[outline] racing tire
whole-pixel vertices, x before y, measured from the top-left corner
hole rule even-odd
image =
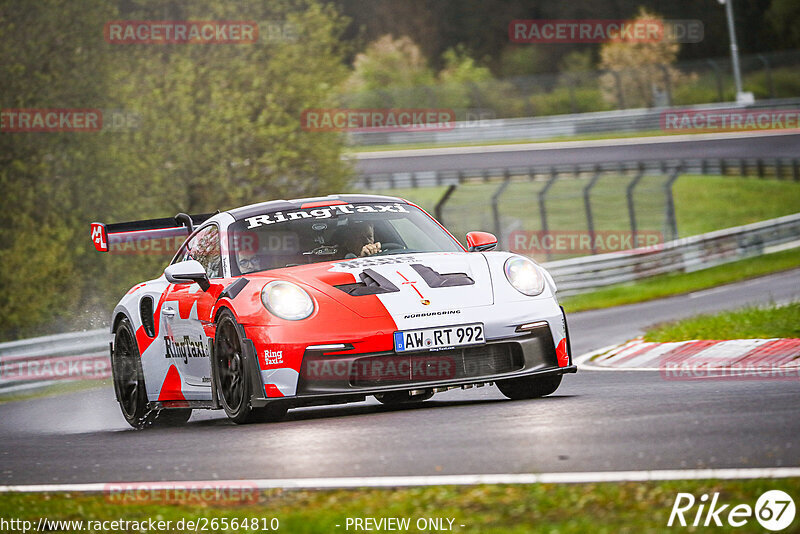
[[[496,383],[499,390],[508,398],[514,400],[530,399],[537,398],[549,395],[555,392],[560,385],[562,379],[562,375],[550,375],[548,376],[537,376],[523,377],[501,381]]]
[[[214,373],[220,402],[228,418],[237,424],[246,424],[276,420],[285,415],[286,409],[283,405],[271,405],[261,408],[254,408],[251,403],[252,389],[251,365],[246,361],[244,340],[245,336],[244,329],[236,320],[232,312],[226,309],[221,312],[217,321],[214,349]]]
[[[433,390],[428,389],[424,393],[413,395],[411,395],[409,391],[397,391],[375,394],[374,397],[381,403],[388,406],[407,404],[420,403],[431,398],[434,394]]]
[[[147,396],[141,363],[141,359],[133,330],[128,319],[122,318],[116,328],[112,356],[112,374],[115,393],[125,420],[134,428],[139,429],[148,426]]]
[[[133,428],[140,429],[150,427],[177,426],[187,422],[193,410],[189,409],[152,410],[148,408],[148,401],[140,354],[133,329],[130,322],[126,317],[119,322],[115,331],[114,346],[112,357],[112,372],[114,389],[123,415],[126,420]]]

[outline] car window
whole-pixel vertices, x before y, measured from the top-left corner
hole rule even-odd
[[[311,208],[301,208],[257,214],[232,224],[228,229],[231,270],[233,275],[327,261],[334,261],[358,257],[366,245],[380,244],[378,255],[435,252],[458,252],[462,250],[456,241],[432,219],[418,208],[404,203],[384,202],[364,202]]]
[[[195,259],[203,265],[209,278],[218,278],[222,276],[221,256],[219,232],[217,226],[212,224],[201,230],[185,244],[174,260],[173,264],[191,259]]]

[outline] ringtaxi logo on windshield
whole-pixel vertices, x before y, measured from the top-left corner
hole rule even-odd
[[[796,511],[794,500],[786,492],[779,490],[769,490],[762,494],[757,500],[754,507],[744,503],[723,503],[718,492],[711,494],[702,494],[698,499],[692,493],[678,493],[673,504],[666,526],[690,527],[729,526],[737,528],[752,525],[753,518],[765,529],[774,532],[782,531],[791,525],[795,519]]]

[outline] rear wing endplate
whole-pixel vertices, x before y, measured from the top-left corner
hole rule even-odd
[[[91,223],[91,238],[96,250],[100,252],[108,252],[112,245],[131,239],[157,239],[191,234],[193,228],[209,219],[213,214],[188,215],[184,213],[180,213],[173,217],[107,224],[96,222]]]

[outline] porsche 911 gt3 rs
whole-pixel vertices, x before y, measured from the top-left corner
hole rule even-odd
[[[112,224],[92,223],[92,241],[100,252],[131,236],[189,235],[161,276],[133,287],[113,310],[111,356],[115,393],[125,419],[134,427],[187,422],[193,409],[221,409],[236,423],[276,420],[293,407],[363,401],[369,395],[384,403],[420,402],[449,389],[494,384],[510,399],[527,399],[551,394],[559,387],[563,374],[577,371],[572,362],[566,317],[556,298],[556,286],[547,271],[528,258],[494,250],[498,241],[491,233],[469,232],[466,249],[438,222],[414,204],[398,198],[366,195],[340,195],[309,199],[269,201],[219,213]]]

